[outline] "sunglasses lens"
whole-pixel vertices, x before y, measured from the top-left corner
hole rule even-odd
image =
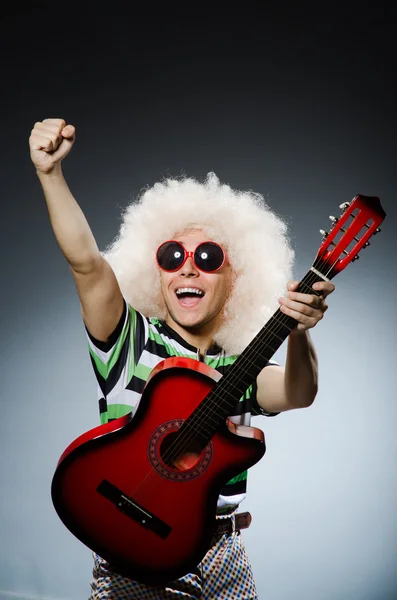
[[[182,246],[176,242],[164,242],[158,249],[157,254],[157,260],[160,267],[165,270],[169,271],[173,271],[178,269],[182,265],[185,255],[184,250]]]
[[[210,242],[206,242],[197,246],[194,257],[195,262],[199,269],[206,272],[211,272],[215,271],[220,268],[223,263],[225,258],[224,253],[221,247],[214,243]]]

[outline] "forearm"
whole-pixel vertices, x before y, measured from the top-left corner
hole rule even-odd
[[[288,345],[284,379],[285,393],[288,404],[297,408],[310,406],[314,400],[318,389],[318,365],[316,353],[312,342],[308,330],[294,330],[290,335],[288,339]]]
[[[60,164],[49,173],[36,172],[43,190],[47,205],[51,224],[58,244],[65,257],[73,269],[80,272],[89,271],[101,256],[93,235],[83,212],[74,198],[64,178]]]

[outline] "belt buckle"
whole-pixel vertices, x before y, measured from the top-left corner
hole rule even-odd
[[[248,512],[244,512],[242,513],[237,513],[235,516],[235,529],[238,530],[245,529],[249,527],[252,521],[252,517],[250,513]]]
[[[248,511],[243,513],[238,513],[232,514],[226,518],[218,519],[216,525],[215,531],[216,535],[231,534],[235,531],[248,528],[251,524],[252,518],[251,514]]]

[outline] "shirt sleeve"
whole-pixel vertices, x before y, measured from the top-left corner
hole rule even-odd
[[[106,342],[95,339],[86,327],[86,333],[88,341],[90,357],[97,383],[100,418],[102,424],[123,416],[134,410],[137,406],[139,399],[135,393],[127,389],[128,384],[132,376],[135,362],[140,357],[135,357],[135,340],[142,337],[142,332],[136,330],[142,328],[142,317],[124,300],[123,313],[114,331]]]

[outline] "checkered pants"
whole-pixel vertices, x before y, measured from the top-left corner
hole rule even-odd
[[[94,553],[94,566],[90,600],[196,600],[258,600],[252,570],[240,532],[238,531],[231,534],[225,534],[215,538],[214,544],[194,571],[173,582],[161,587],[157,586],[144,585],[116,574],[110,571],[106,562]]]

